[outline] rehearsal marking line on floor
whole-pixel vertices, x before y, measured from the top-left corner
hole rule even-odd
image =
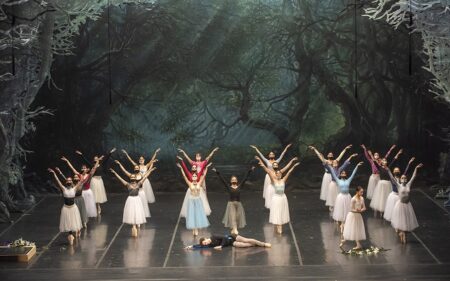
[[[45,199],[48,197],[46,196],[44,196],[44,197],[27,210],[16,220],[9,226],[1,232],[0,233],[0,237],[5,233],[17,223],[25,216],[28,215],[30,211],[31,211]]]
[[[442,264],[442,263],[431,251],[425,244],[416,234],[415,232],[411,232],[413,235],[419,242],[427,251],[432,257],[436,262],[438,264]]]
[[[97,262],[95,266],[96,269],[98,269],[100,265],[110,248],[113,243],[117,237],[124,225],[124,223],[122,223],[119,227],[115,234],[111,240],[108,244],[101,256]]]
[[[297,241],[296,236],[293,230],[292,224],[293,223],[289,222],[289,225],[294,242],[295,247],[297,252],[297,255],[299,260],[299,264],[302,266],[303,266],[303,262],[301,254]]]
[[[417,190],[424,195],[429,199],[436,205],[443,210],[448,214],[450,214],[450,212],[443,206],[434,200],[434,199],[421,189],[420,188],[418,189]]]
[[[33,259],[31,261],[26,268],[28,271],[39,259],[50,247],[53,242],[58,238],[61,233],[62,232],[58,232],[50,241],[46,246],[44,246],[42,251]]]
[[[177,221],[171,240],[168,251],[165,258],[163,265],[163,269],[164,268],[166,267],[170,256],[171,250],[173,246],[175,237],[176,235],[180,220],[181,220],[181,215],[182,214],[180,214]],[[181,213],[181,211],[179,212]]]

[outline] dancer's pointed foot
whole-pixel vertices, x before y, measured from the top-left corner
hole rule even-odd
[[[133,225],[132,229],[131,230],[131,236],[133,237],[137,237],[138,236],[137,231],[136,225]]]
[[[74,242],[73,242],[75,238],[74,237],[72,234],[69,234],[68,239],[69,245],[73,245]]]
[[[264,243],[264,247],[269,248],[273,247],[272,246],[270,243]]]

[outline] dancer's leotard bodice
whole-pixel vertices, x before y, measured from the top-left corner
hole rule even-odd
[[[285,188],[285,183],[283,182],[278,182],[273,185],[275,190],[275,194],[281,195],[284,194]]]
[[[76,193],[76,192],[75,188],[71,187],[70,188],[64,187],[63,191],[64,203],[66,205],[70,206],[74,204],[74,200]]]
[[[195,184],[191,183],[189,187],[190,188],[190,192],[191,196],[196,197],[198,197],[200,193],[200,189],[203,188],[197,183]]]
[[[353,212],[357,212],[362,209],[365,208],[364,198],[362,196],[358,199],[355,195],[351,200],[351,211]]]

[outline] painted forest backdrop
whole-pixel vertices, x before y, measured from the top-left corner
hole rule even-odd
[[[450,138],[449,43],[449,4],[444,1],[416,0],[378,1],[346,0],[165,0],[159,1],[129,0],[0,0],[0,53],[0,86],[0,146],[5,148],[0,152],[0,212],[7,221],[9,213],[32,201],[28,195],[31,186],[47,180],[46,167],[60,165],[59,156],[79,149],[89,156],[103,152],[113,147],[124,148],[135,155],[142,152],[148,155],[161,146],[159,169],[172,171],[177,146],[192,152],[199,150],[204,153],[216,145],[222,147],[216,161],[231,164],[249,163],[254,155],[247,145],[253,144],[277,150],[289,143],[295,144],[292,153],[312,157],[305,153],[307,144],[316,144],[319,149],[336,150],[349,143],[365,145],[384,152],[394,142],[426,163],[430,178],[438,178],[438,167],[444,175],[449,169],[448,156]]]

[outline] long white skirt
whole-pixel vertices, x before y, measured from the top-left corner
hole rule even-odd
[[[84,190],[82,191],[82,195],[84,199],[86,208],[86,210],[88,217],[97,217],[97,212],[94,194],[93,193],[91,189],[87,189],[89,190]]]
[[[275,194],[275,190],[270,178],[270,177],[267,173],[266,175],[264,185],[263,197],[265,198],[265,208],[270,209],[273,196]]]
[[[324,173],[322,181],[321,189],[320,194],[320,199],[324,201],[326,201],[327,197],[328,188],[329,184],[332,180],[331,174],[329,173]]]
[[[392,214],[391,223],[394,228],[398,230],[411,232],[419,226],[413,207],[410,202],[406,203],[402,203],[399,199],[395,205]]]
[[[369,179],[369,180],[367,188],[366,196],[368,199],[372,199],[374,191],[380,179],[380,178],[379,174],[372,174]]]
[[[335,221],[344,222],[345,222],[347,215],[351,210],[351,197],[349,193],[339,193],[336,199],[336,200],[332,216]]]
[[[366,236],[364,224],[362,216],[360,213],[349,212],[347,215],[344,226],[343,234],[344,240],[357,241],[365,240]]]
[[[392,191],[393,192],[389,193],[386,203],[384,214],[383,216],[385,220],[390,221],[391,221],[392,215],[393,210],[396,203],[399,199],[399,195],[396,193]]]
[[[95,201],[97,203],[103,203],[107,202],[107,197],[105,188],[104,183],[101,176],[95,176],[91,179],[90,186],[90,187],[94,195]]]
[[[142,200],[139,196],[128,196],[126,201],[125,204],[123,214],[123,223],[134,225],[138,225],[141,224],[146,223],[146,216],[143,205]],[[145,202],[145,205],[147,205],[147,202]]]
[[[290,220],[288,201],[286,195],[284,194],[274,194],[272,198],[271,206],[270,209],[269,222],[275,225],[280,225],[288,223]]]
[[[139,191],[138,196],[141,200],[142,202],[142,206],[144,211],[145,217],[151,217],[150,212],[147,201],[147,198],[144,190],[142,189],[144,188],[139,188]]]
[[[206,192],[202,189],[200,189],[200,193],[199,196],[202,202],[205,213],[208,217],[211,213],[211,209],[207,198]],[[188,200],[190,196],[190,191],[191,190],[187,189],[185,196],[180,213],[180,216],[186,218],[187,214],[187,206]]]
[[[82,223],[80,215],[80,213],[76,204],[70,205],[72,206],[65,205],[62,207],[60,217],[60,221],[59,228],[60,232],[71,232],[69,231],[75,232],[79,231],[82,227]]]
[[[325,205],[328,206],[334,207],[337,196],[340,192],[340,187],[335,183],[337,182],[331,181],[328,187],[328,189],[326,203]]]
[[[390,181],[384,180],[380,180],[375,188],[370,206],[373,210],[381,212],[384,212],[386,204],[387,198],[392,190],[392,186]]]
[[[155,197],[150,181],[147,179],[146,178],[143,184],[143,187],[146,197],[148,203],[154,203],[155,201]]]

